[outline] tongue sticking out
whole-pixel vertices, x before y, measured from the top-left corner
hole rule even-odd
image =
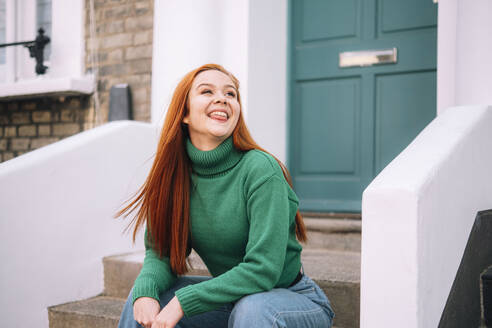
[[[212,119],[217,120],[223,122],[227,121],[227,119],[226,115],[214,113],[213,112],[210,116]]]

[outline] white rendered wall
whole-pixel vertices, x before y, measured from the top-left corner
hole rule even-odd
[[[132,243],[130,234],[122,234],[129,221],[112,219],[115,213],[128,198],[133,195],[144,181],[152,163],[152,156],[155,151],[157,135],[155,126],[145,123],[122,121],[108,124],[82,133],[0,164],[0,257],[2,261],[0,273],[0,289],[2,293],[0,300],[1,327],[48,327],[47,307],[94,296],[103,291],[103,274],[102,257],[144,248],[140,234],[135,247]]]
[[[445,109],[456,105],[455,98],[455,93],[456,47],[456,41],[457,0],[441,1],[438,5],[438,18],[437,73],[437,112],[438,114]]]
[[[222,65],[229,70],[240,80],[243,109],[248,126],[257,142],[285,162],[286,155],[286,110],[287,84],[286,80],[287,36],[287,0],[262,1],[258,0],[204,0],[200,1],[184,0],[155,1],[154,14],[153,65],[152,86],[152,122],[162,127],[164,116],[177,83],[187,72],[205,63],[214,62]]]
[[[287,156],[287,92],[288,88],[287,81],[287,39],[288,35],[287,22],[287,0],[249,0],[249,24],[248,93],[248,126],[257,143],[272,153],[285,163]]]
[[[361,327],[433,327],[437,327],[464,251],[469,234],[478,211],[492,208],[492,128],[492,107],[458,107],[445,110],[424,129],[411,144],[382,171],[363,193],[362,213],[361,292]]]
[[[492,1],[488,0],[460,1],[456,0],[439,1],[438,27],[438,113],[452,106],[492,104],[492,62],[489,57],[492,52],[492,39],[490,35],[492,28]]]

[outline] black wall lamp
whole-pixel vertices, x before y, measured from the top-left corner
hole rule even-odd
[[[45,74],[48,67],[43,65],[44,57],[44,49],[46,45],[50,42],[50,38],[44,35],[44,31],[43,28],[39,28],[38,33],[36,39],[32,41],[16,42],[12,43],[0,44],[0,48],[11,46],[22,45],[29,49],[30,57],[35,58],[36,62],[35,72],[39,75]]]

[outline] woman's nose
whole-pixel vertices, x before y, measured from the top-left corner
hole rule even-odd
[[[226,104],[227,102],[226,98],[223,96],[222,95],[218,96],[215,100],[215,103],[221,103]]]

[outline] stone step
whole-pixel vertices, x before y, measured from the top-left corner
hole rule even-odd
[[[324,249],[338,251],[360,252],[361,238],[361,224],[360,220],[313,218],[304,218],[305,223],[308,231],[308,243],[304,247],[303,254],[310,249]],[[112,256],[104,258],[105,294],[117,297],[126,297],[129,291],[129,286],[133,286],[133,281],[140,271],[143,260],[144,252],[139,253],[135,253]],[[189,260],[193,269],[189,275],[208,275],[207,269],[197,254],[193,251],[190,255]]]
[[[98,296],[86,300],[69,303],[48,308],[50,328],[100,328],[117,328],[120,315],[125,302],[123,299],[102,296]],[[333,328],[345,328],[341,326],[333,326]]]
[[[308,232],[308,242],[305,248],[323,248],[333,250],[360,252],[361,246],[361,221],[356,219],[336,218],[312,217],[304,217],[304,221]]]
[[[354,213],[332,212],[308,212],[302,211],[301,214],[303,218],[313,218],[334,219],[342,219],[357,220],[361,220],[361,213]]]
[[[359,327],[360,253],[308,248],[302,252],[302,260],[305,273],[318,283],[328,296],[336,313],[335,324],[340,328]],[[105,295],[113,297],[126,298],[142,266],[144,255],[144,251],[135,253],[112,256],[104,258]],[[188,274],[195,275],[209,275],[204,264],[196,253],[192,252],[190,260],[193,270]]]
[[[144,251],[106,257],[103,259],[104,273],[104,287],[105,285],[104,295],[120,298],[126,298],[128,295],[132,286],[142,267],[145,254]],[[188,275],[210,275],[205,265],[196,252],[192,251],[188,259],[193,269],[189,271]]]
[[[104,296],[100,296],[92,298],[50,307],[48,308],[49,328],[84,328],[88,327],[95,328],[102,328],[117,327],[119,319],[125,300],[120,298],[116,298]]]
[[[360,217],[350,216],[319,216],[315,214],[308,216],[304,213],[304,218],[308,232],[309,243],[304,246],[302,257],[305,273],[315,280],[329,297],[336,314],[335,322],[336,328],[346,328],[359,327],[360,279],[360,238],[361,226]],[[104,267],[104,278],[105,290],[103,295],[85,300],[55,306],[48,308],[50,328],[71,327],[116,327],[126,298],[142,266],[144,255],[144,251],[107,257],[103,259]],[[190,275],[209,275],[208,270],[196,253],[192,252],[189,258],[192,268]]]
[[[323,290],[330,300],[336,316],[333,324],[340,328],[356,328],[360,327],[360,253],[356,252],[349,252],[320,249],[307,249],[302,252],[302,261],[305,273],[315,281]]]

